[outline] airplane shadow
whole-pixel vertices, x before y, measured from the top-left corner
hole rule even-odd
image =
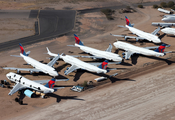
[[[175,63],[175,62],[167,59],[157,57],[153,56],[148,56],[140,54],[135,54],[131,56],[132,64],[136,65],[137,63],[137,58],[138,60],[139,56],[146,57],[152,59],[164,61],[169,65],[171,65],[173,63]]]
[[[54,69],[58,72],[59,72],[69,64],[66,63],[62,65]]]
[[[78,69],[74,77],[73,81],[75,82],[79,80],[82,74],[83,74],[87,71],[79,69]]]
[[[137,63],[137,62],[139,55],[137,54],[135,54],[131,56],[131,58],[132,64],[136,65]]]
[[[56,94],[52,93],[48,93],[47,96],[51,97],[56,98],[56,102],[58,103],[62,100],[60,99],[68,99],[77,100],[86,101],[83,99],[77,98],[77,96],[60,96]]]
[[[132,64],[128,63],[123,61],[123,62],[120,63],[120,65],[128,66],[132,66]],[[119,69],[118,67],[117,69]]]
[[[20,75],[30,75],[37,76],[41,75],[44,76],[48,76],[48,75],[42,72],[36,72],[38,73],[33,72],[35,73],[30,74],[32,73],[20,73]]]
[[[139,55],[145,57],[152,59],[160,60],[165,61],[168,65],[172,65],[170,64],[175,63],[175,61],[173,61],[166,59],[153,56],[151,56]]]
[[[167,34],[163,33],[165,34],[159,35],[159,39],[161,39]]]

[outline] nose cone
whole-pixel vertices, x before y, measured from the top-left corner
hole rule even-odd
[[[162,21],[167,22],[175,22],[175,16],[171,16],[173,17],[166,17],[162,19]]]
[[[58,76],[59,74],[58,75],[57,71],[54,71],[48,74],[54,77]]]
[[[117,42],[114,42],[113,44],[117,49]]]
[[[166,33],[166,28],[165,28],[161,30],[163,33]]]

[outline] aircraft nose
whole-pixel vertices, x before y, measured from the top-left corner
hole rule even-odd
[[[169,19],[170,18],[163,18],[162,21],[167,22]]]
[[[54,71],[50,74],[50,75],[55,77],[59,75],[58,72]]]

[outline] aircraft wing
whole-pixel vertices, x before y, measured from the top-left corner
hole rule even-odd
[[[151,33],[151,34],[155,35],[160,31],[160,27],[158,27],[158,28]]]
[[[103,57],[91,56],[85,56],[77,55],[72,57],[79,57],[86,58],[99,59],[103,59]]]
[[[138,40],[141,39],[139,40],[144,40],[145,38],[134,36],[121,35],[117,35],[111,34],[113,36],[118,37],[122,37],[126,39],[126,38],[130,38]]]
[[[60,57],[58,53],[58,57],[57,55],[56,57],[51,60],[53,61],[50,61],[47,65],[52,67]]]
[[[67,75],[77,69],[79,69],[79,67],[75,65],[73,65],[67,70],[66,70],[64,74]]]
[[[131,51],[126,51],[125,54],[125,59],[129,59],[130,58],[132,54],[135,54]]]
[[[44,84],[49,82],[51,80],[35,80],[33,81],[40,84]],[[70,79],[57,79],[54,81],[68,81]]]
[[[33,68],[22,68],[8,67],[3,67],[3,69],[10,70],[24,71],[28,71],[37,72],[41,72],[43,71]]]
[[[109,46],[106,50],[107,52],[111,52],[112,48],[112,45],[110,43]]]
[[[19,83],[17,83],[14,87],[13,85],[13,89],[9,92],[9,95],[11,95],[18,91],[22,89],[25,89],[26,87]]]

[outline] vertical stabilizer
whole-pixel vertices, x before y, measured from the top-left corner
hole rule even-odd
[[[55,83],[55,79],[53,77],[45,86],[49,88],[52,88],[53,90]]]
[[[104,60],[106,61],[102,62],[102,64],[98,66],[99,68],[107,70],[106,69],[108,64],[108,60]]]
[[[24,56],[28,56],[25,51],[21,44],[22,43],[19,43],[21,52]]]
[[[158,47],[155,51],[160,53],[164,53],[165,48],[166,44],[162,44],[162,45]]]
[[[127,25],[131,27],[133,27],[130,22],[128,18],[126,17],[128,16],[125,16],[126,24]]]
[[[76,43],[80,45],[84,46],[84,45],[76,34],[74,34],[75,40]]]

